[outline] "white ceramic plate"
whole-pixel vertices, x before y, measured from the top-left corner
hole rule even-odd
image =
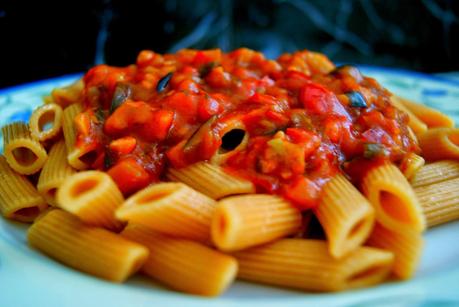
[[[387,283],[372,288],[333,294],[314,294],[288,290],[242,282],[237,282],[222,297],[210,299],[187,295],[168,290],[145,278],[136,277],[121,285],[111,283],[89,276],[66,267],[29,248],[26,242],[26,226],[0,218],[0,307],[31,306],[66,306],[70,307],[91,306],[212,306],[280,306],[284,307],[305,306],[411,306],[459,306],[459,221],[429,230],[425,235],[426,243],[420,267],[415,278],[409,281]],[[413,72],[372,67],[361,67],[364,73],[375,77],[388,88],[395,93],[437,108],[454,117],[459,124],[459,82],[439,78]],[[41,97],[48,94],[53,87],[68,84],[79,76],[73,75],[0,90],[0,125],[16,120],[27,120],[33,108],[41,104]]]

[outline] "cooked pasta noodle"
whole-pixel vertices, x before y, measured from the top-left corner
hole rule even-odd
[[[425,228],[425,219],[419,202],[412,188],[399,169],[392,164],[383,164],[370,170],[364,178],[362,185],[362,190],[375,209],[377,221],[387,228],[398,231],[411,230],[422,232]]]
[[[434,161],[446,159],[459,159],[459,128],[433,128],[420,135],[418,139],[421,148],[423,153],[423,157],[428,161]]]
[[[182,182],[194,189],[214,199],[219,199],[231,195],[240,194],[255,193],[255,188],[253,183],[247,180],[233,176],[224,171],[221,167],[205,162],[199,162],[183,168],[177,169],[169,168],[166,175],[169,180]]]
[[[4,146],[4,155],[9,165],[17,172],[21,174],[28,175],[38,172],[43,166],[47,158],[47,154],[42,145],[31,137],[27,124],[20,122],[15,122],[2,127]]]
[[[211,233],[214,244],[220,249],[226,251],[234,251],[272,241],[279,238],[299,232],[302,220],[301,213],[288,202],[278,196],[258,194],[251,195],[235,196],[223,199],[219,201],[212,219]]]
[[[269,244],[240,251],[234,254],[238,261],[239,267],[238,277],[242,279],[304,290],[323,291],[337,291],[354,288],[367,287],[383,281],[390,272],[393,262],[393,254],[384,250],[368,247],[359,247],[341,259],[335,259],[328,253],[327,242],[318,240],[292,239],[284,239]]]
[[[401,102],[399,97],[395,96],[392,96],[391,101],[393,105],[404,112],[408,114],[409,119],[409,123],[408,124],[415,134],[418,135],[424,133],[428,129],[427,125],[423,122]]]
[[[116,219],[115,214],[115,210],[120,207],[124,200],[123,196],[116,185],[108,174],[98,171],[83,171],[66,178],[62,183],[57,192],[57,202],[59,207],[77,216],[87,224],[106,228],[114,231],[119,230],[123,227],[124,223]]]
[[[83,79],[79,79],[73,83],[68,86],[54,89],[51,94],[52,102],[57,104],[64,108],[72,104],[81,102],[82,94],[84,88],[84,84]]]
[[[138,192],[126,200],[122,206],[116,212],[117,218],[126,221],[143,225],[152,229],[163,233],[181,238],[192,239],[202,241],[208,241],[210,238],[210,228],[211,218],[215,208],[215,201],[205,195],[200,193],[181,183],[160,183],[148,187]]]
[[[394,254],[394,262],[392,270],[395,276],[401,279],[407,279],[412,277],[415,272],[422,253],[423,243],[422,235],[414,231],[408,231],[400,232],[392,231],[378,224],[376,224],[368,241],[368,245],[390,251]]]
[[[227,289],[236,277],[237,269],[237,261],[232,257],[219,252],[199,243],[190,240],[176,239],[165,236],[151,230],[143,226],[129,224],[121,233],[122,236],[146,246],[150,251],[150,255],[141,270],[146,274],[156,279],[174,289],[188,293],[209,296],[215,296],[220,294]]]
[[[370,204],[350,182],[343,175],[337,175],[324,186],[320,203],[314,211],[326,234],[330,253],[334,258],[339,258],[353,251],[365,241],[371,232],[374,222],[374,209]]]
[[[79,104],[73,104],[64,109],[63,115],[63,129],[64,137],[67,149],[68,158],[68,162],[72,167],[76,169],[81,170],[85,169],[89,167],[89,158],[93,152],[93,149],[90,147],[75,147],[76,139],[76,131],[74,123],[74,120],[77,115],[82,112],[82,106]]]
[[[27,179],[27,178],[13,171],[8,164],[4,156],[0,155],[0,213],[7,218],[23,222],[32,222],[47,206],[45,201],[35,188]]]
[[[427,226],[429,227],[448,222],[454,220],[459,219],[459,178],[455,178],[418,187],[417,186],[414,190],[422,207],[427,222]]]
[[[61,132],[62,124],[63,110],[59,105],[52,103],[41,106],[36,109],[32,114],[29,121],[29,125],[32,138],[38,141],[43,142],[51,139],[57,136]]]
[[[442,160],[444,161],[439,161],[428,164],[420,168],[420,169],[411,180],[411,185],[415,188],[432,184],[437,183],[451,179],[458,178],[459,176],[459,162],[451,160]]]
[[[103,229],[93,227],[85,225],[76,217],[60,209],[54,209],[46,213],[37,220],[28,230],[28,240],[29,244],[55,259],[74,268],[92,275],[115,282],[122,282],[139,269],[147,259],[149,253],[146,247]]]
[[[40,174],[37,185],[37,189],[45,199],[47,203],[53,206],[57,206],[56,195],[57,190],[65,179],[76,172],[68,163],[65,142],[62,140],[53,145],[50,150],[48,158]]]
[[[430,128],[441,127],[446,127],[450,128],[454,127],[454,120],[445,114],[439,111],[422,104],[413,102],[407,99],[398,96],[398,100],[409,110],[414,114]]]

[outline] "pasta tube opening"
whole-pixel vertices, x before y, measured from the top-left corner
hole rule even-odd
[[[37,206],[32,206],[34,207],[21,208],[14,212],[11,217],[12,219],[16,219],[20,221],[34,221],[37,216],[42,212],[41,208]]]
[[[358,270],[348,277],[346,282],[349,288],[357,288],[367,284],[372,284],[372,280],[376,278],[379,279],[384,279],[379,276],[387,276],[389,268],[386,263],[376,263],[374,264],[370,264],[369,266],[365,266]]]
[[[61,130],[63,113],[62,109],[59,105],[51,103],[43,106],[35,110],[32,115],[29,122],[30,129],[32,137],[38,141],[44,141],[52,138],[57,135]]]
[[[419,144],[422,150],[423,156],[426,160],[431,161],[446,159],[459,159],[459,129],[455,128],[445,128],[436,128],[430,129],[426,132],[419,136]]]
[[[34,151],[27,147],[18,145],[18,147],[14,147],[12,150],[12,154],[14,158],[17,162],[19,164],[27,167],[32,165],[38,160],[38,156],[34,152]]]
[[[221,164],[225,161],[230,157],[236,153],[243,150],[247,146],[249,137],[244,125],[240,120],[230,120],[230,121],[219,123],[220,128],[219,133],[222,141],[221,145],[211,160],[212,163]]]
[[[226,153],[233,150],[236,150],[245,140],[248,137],[246,131],[242,129],[237,128],[229,131],[223,135],[222,140],[222,144],[219,149],[219,153],[222,154]]]
[[[402,222],[407,224],[415,222],[416,218],[413,214],[413,212],[404,206],[405,200],[400,197],[396,194],[389,191],[382,190],[379,194],[379,199],[380,205],[385,214],[388,215],[394,219]]]

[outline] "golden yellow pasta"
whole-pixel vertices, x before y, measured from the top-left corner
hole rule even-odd
[[[426,218],[428,227],[429,227],[448,222],[454,220],[459,219],[459,178],[454,178],[424,186],[416,187],[414,190],[423,209],[424,214]]]
[[[210,228],[211,218],[215,208],[215,201],[205,195],[194,190],[182,183],[159,183],[148,187],[138,192],[126,200],[122,206],[116,212],[117,218],[126,221],[143,225],[152,229],[172,236],[203,241],[208,241],[210,238]]]
[[[28,229],[28,241],[30,245],[36,248],[53,258],[67,265],[84,272],[115,282],[122,282],[139,269],[147,259],[149,252],[147,248],[135,242],[130,241],[122,237],[107,230],[85,225],[76,217],[71,214],[59,209],[54,209],[39,217],[37,221]]]
[[[416,103],[402,97],[398,97],[398,100],[409,110],[414,114],[430,128],[441,127],[447,127],[452,128],[455,124],[453,119],[445,114],[439,111],[422,104]]]
[[[29,126],[32,138],[38,141],[43,142],[47,140],[53,139],[54,137],[58,136],[61,131],[62,125],[63,110],[59,105],[52,103],[41,106],[36,109],[32,114],[29,121]]]
[[[220,166],[211,164],[206,162],[199,162],[180,169],[169,168],[166,174],[168,180],[182,182],[194,189],[214,199],[219,199],[226,196],[240,194],[255,193],[255,188],[252,182],[244,179],[233,176],[224,171]]]
[[[151,230],[143,226],[130,224],[122,231],[121,235],[133,241],[135,241],[147,247],[150,251],[150,255],[141,270],[146,274],[174,289],[188,293],[209,296],[215,296],[220,294],[226,290],[236,277],[238,264],[234,257],[229,256],[214,250],[206,246],[190,240],[176,239],[165,236]]]
[[[375,209],[377,221],[387,228],[398,231],[413,230],[421,233],[425,228],[425,219],[419,202],[412,188],[406,179],[397,167],[392,164],[385,163],[370,170],[363,179],[362,186],[362,190]]]
[[[89,167],[92,157],[95,151],[89,147],[85,148],[81,147],[75,147],[76,137],[76,131],[75,127],[74,122],[76,115],[82,112],[82,106],[79,104],[73,104],[64,109],[63,116],[63,129],[64,137],[67,149],[68,159],[68,163],[74,168],[79,170],[83,170]]]
[[[419,144],[422,150],[422,154],[424,158],[428,161],[434,161],[446,159],[459,159],[459,128],[433,128],[418,136]]]
[[[411,185],[415,188],[423,186],[429,185],[451,179],[458,178],[459,176],[459,162],[451,160],[443,160],[428,164],[420,168],[419,170],[410,181]]]
[[[13,171],[8,164],[4,156],[0,155],[0,212],[4,217],[22,222],[32,222],[41,212],[47,208],[47,205],[45,201],[35,188],[27,179],[27,178]]]
[[[306,290],[319,291],[334,291],[371,286],[384,280],[390,272],[393,262],[393,253],[384,250],[368,247],[359,247],[341,259],[334,258],[328,253],[327,242],[318,240],[294,239],[283,239],[276,242],[234,253],[239,265],[238,277],[246,280]]]
[[[393,274],[400,279],[406,279],[411,278],[414,274],[418,265],[422,253],[423,243],[422,234],[414,231],[409,231],[397,232],[388,229],[379,224],[376,224],[368,241],[368,245],[390,251],[394,254],[394,262],[392,270]]]
[[[416,154],[412,153],[410,153],[404,158],[400,167],[404,176],[409,180],[424,166],[425,162],[425,160],[420,156]]]
[[[337,175],[324,186],[320,203],[314,211],[327,236],[330,254],[336,258],[340,258],[354,250],[364,242],[368,237],[372,229],[374,222],[374,210],[372,206],[348,180],[342,175]]]
[[[38,172],[43,166],[47,158],[47,154],[42,145],[31,137],[27,124],[20,122],[15,122],[2,127],[4,146],[4,155],[10,167],[20,174],[29,175]]]
[[[64,108],[72,104],[81,102],[83,93],[84,85],[83,79],[79,79],[73,83],[68,86],[54,89],[51,94],[52,102],[57,104]]]
[[[37,189],[47,202],[49,204],[53,206],[57,206],[56,197],[56,193],[64,179],[75,173],[75,171],[68,163],[65,142],[62,140],[53,145],[50,150],[48,158],[40,174],[37,185]]]
[[[276,239],[281,238],[299,231],[302,219],[300,211],[295,208],[287,201],[277,196],[262,194],[235,196],[226,198],[219,201],[212,219],[211,231],[213,243],[220,249],[226,251],[234,251],[272,241]]]
[[[422,121],[401,102],[399,97],[397,96],[392,96],[391,99],[392,104],[397,108],[402,111],[403,111],[407,114],[409,118],[409,122],[408,124],[412,131],[417,135],[424,133],[428,128],[426,124]]]
[[[121,229],[125,224],[115,218],[115,210],[120,207],[124,200],[123,196],[115,183],[107,173],[99,171],[82,171],[67,178],[63,181],[57,192],[57,202],[59,207],[79,217],[81,220],[90,225],[102,227],[116,231]]]

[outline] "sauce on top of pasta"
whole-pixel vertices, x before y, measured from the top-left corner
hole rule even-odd
[[[391,105],[389,92],[372,79],[361,75],[357,68],[350,66],[335,67],[323,54],[306,51],[284,54],[276,60],[268,60],[260,53],[247,49],[239,49],[225,54],[218,50],[182,50],[174,54],[161,55],[150,51],[142,51],[137,58],[137,63],[123,68],[100,65],[93,68],[84,76],[83,102],[86,110],[75,118],[77,133],[77,146],[89,152],[82,158],[96,169],[107,170],[123,192],[130,194],[162,178],[166,166],[179,168],[203,160],[210,160],[223,166],[230,172],[251,180],[259,192],[281,194],[302,210],[317,206],[322,186],[337,172],[345,172],[354,180],[375,163],[388,160],[399,164],[408,153],[418,151],[418,147],[407,127],[408,117]]]

